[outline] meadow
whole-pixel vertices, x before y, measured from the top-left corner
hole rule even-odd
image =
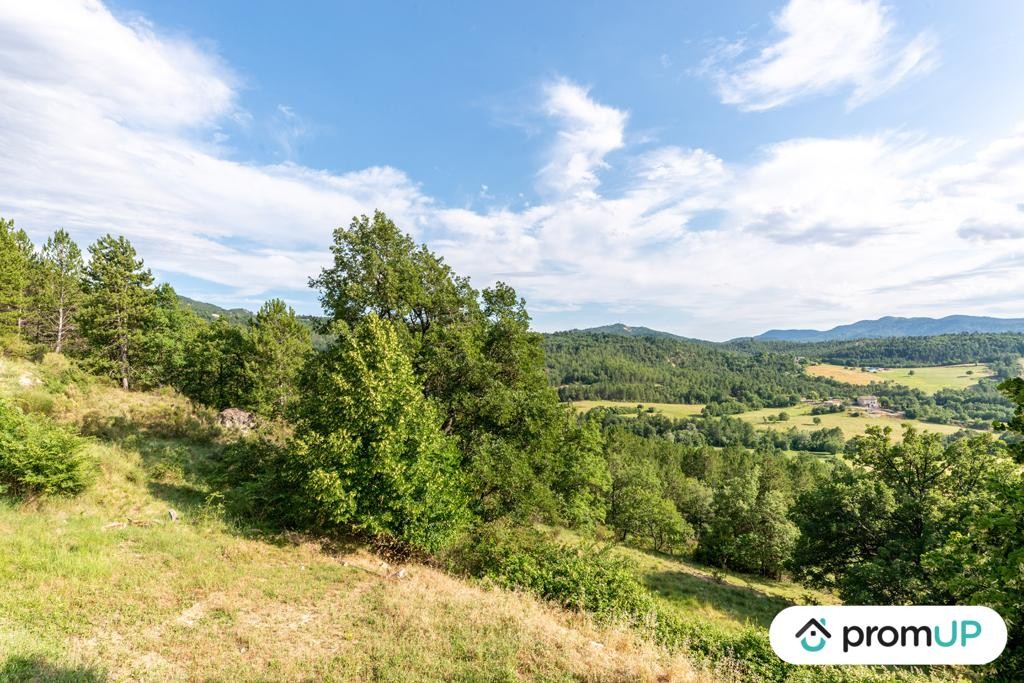
[[[920,430],[949,434],[959,431],[961,427],[954,425],[929,423],[917,420],[867,414],[854,408],[840,413],[834,413],[815,416],[809,415],[812,407],[809,403],[780,409],[772,408],[742,413],[734,416],[749,422],[759,429],[787,430],[793,426],[802,431],[809,431],[837,427],[843,431],[844,437],[848,439],[865,433],[869,426],[892,427],[894,440],[901,440],[902,425],[909,424]],[[777,416],[784,411],[790,418],[785,421],[765,422],[766,417]],[[820,423],[814,423],[814,417],[820,418]],[[855,412],[859,412],[857,416],[851,415]]]
[[[866,386],[873,382],[881,382],[890,381],[932,394],[944,388],[955,389],[964,389],[977,383],[979,379],[991,376],[993,371],[984,364],[970,364],[941,366],[885,369],[877,372],[867,372],[858,368],[850,368],[837,365],[823,364],[806,366],[807,373],[814,376],[826,377],[852,384]]]
[[[661,413],[669,417],[676,418],[699,416],[705,404],[646,403],[626,401],[589,400],[578,400],[571,403],[577,410],[584,413],[596,407],[623,408],[633,411],[640,405],[643,411],[653,408],[655,412]]]

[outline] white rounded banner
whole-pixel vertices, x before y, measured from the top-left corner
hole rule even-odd
[[[777,655],[785,661],[794,664],[863,665],[868,664],[889,665],[908,664],[921,665],[944,664],[976,665],[989,663],[1000,655],[1006,645],[1007,631],[1002,618],[990,608],[978,606],[797,606],[785,609],[777,614],[770,627],[770,642]]]

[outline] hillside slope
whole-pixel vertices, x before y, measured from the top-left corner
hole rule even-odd
[[[219,434],[211,415],[167,393],[126,393],[99,385],[48,392],[40,366],[0,359],[0,395],[93,435],[88,451],[101,465],[100,481],[78,498],[15,503],[0,498],[0,663],[0,681],[241,680],[659,680],[708,681],[717,679],[625,629],[596,625],[586,617],[551,607],[525,595],[464,582],[421,564],[393,566],[359,546],[335,546],[299,536],[269,536],[230,524],[202,479],[203,463],[215,455],[227,436]]]

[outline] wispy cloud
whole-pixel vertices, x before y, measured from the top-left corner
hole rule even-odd
[[[702,70],[714,79],[722,102],[750,111],[760,111],[782,106],[805,96],[848,90],[847,106],[853,108],[882,94],[909,77],[931,71],[938,62],[937,39],[927,30],[906,41],[897,39],[890,9],[877,0],[791,0],[773,19],[773,26],[780,35],[777,41],[761,48],[756,55],[749,56],[749,45],[743,41],[721,44],[704,62]]]
[[[560,79],[545,85],[543,110],[546,114],[560,123],[556,141],[551,150],[551,159],[538,175],[540,187],[544,191],[558,195],[592,196],[599,183],[597,172],[606,167],[605,156],[622,147],[624,130],[628,116],[626,112],[595,102],[586,89],[565,79]]]

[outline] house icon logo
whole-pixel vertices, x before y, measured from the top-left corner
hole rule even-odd
[[[817,652],[823,649],[831,635],[824,625],[826,620],[822,617],[820,620],[816,619],[810,619],[796,634],[796,638],[799,638],[802,648],[809,652]],[[809,644],[808,639],[817,639],[816,644]]]

